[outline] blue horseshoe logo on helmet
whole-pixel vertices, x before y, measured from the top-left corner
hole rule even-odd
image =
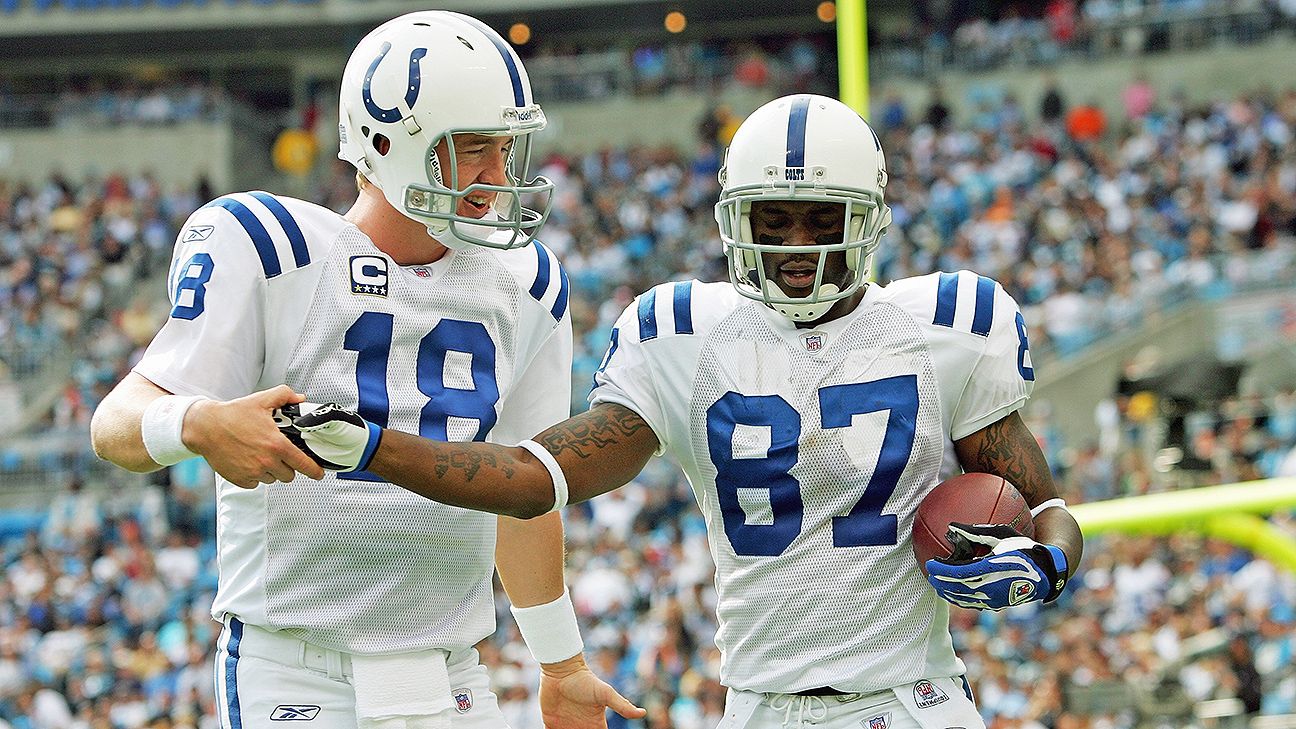
[[[400,110],[395,107],[388,109],[378,106],[373,99],[371,88],[372,79],[379,65],[392,47],[391,42],[384,42],[378,55],[369,66],[364,78],[362,96],[365,107],[372,117],[380,121],[389,123],[399,121],[402,117]],[[421,86],[420,60],[427,55],[427,49],[420,47],[411,51],[407,85],[404,100],[408,109],[412,108],[418,97]]]

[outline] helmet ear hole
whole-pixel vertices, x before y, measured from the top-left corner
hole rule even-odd
[[[379,133],[374,135],[372,141],[375,151],[381,156],[386,156],[390,149],[391,144],[389,139],[386,136]]]

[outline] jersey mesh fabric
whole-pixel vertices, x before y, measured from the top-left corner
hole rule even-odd
[[[353,653],[394,653],[434,647],[454,648],[472,645],[495,629],[491,583],[496,516],[435,503],[387,483],[345,479],[330,472],[321,482],[300,477],[290,485],[271,485],[266,496],[265,612],[269,623],[311,643]],[[344,348],[344,335],[366,311],[392,314],[393,334],[387,365],[390,428],[419,434],[421,411],[430,398],[418,388],[417,360],[422,339],[442,321],[482,322],[496,346],[494,370],[501,398],[495,405],[496,414],[513,378],[517,317],[522,293],[516,280],[488,252],[473,249],[457,252],[442,275],[426,279],[389,263],[387,297],[355,295],[350,292],[349,261],[352,255],[375,255],[372,245],[353,228],[343,232],[326,265],[309,316],[288,366],[286,382],[313,402],[336,402],[351,409],[357,406],[357,353]],[[473,375],[451,369],[467,366],[470,357],[448,355],[441,379],[447,387],[464,387]],[[477,429],[463,427],[462,419],[449,418],[449,438],[469,440]]]
[[[817,352],[811,352],[801,339],[780,337],[754,304],[741,307],[710,331],[700,354],[691,401],[691,438],[681,437],[675,443],[691,443],[692,457],[678,460],[700,464],[689,476],[707,520],[720,595],[718,644],[723,654],[722,683],[733,688],[767,692],[789,692],[822,686],[861,692],[879,690],[924,677],[959,674],[963,666],[953,654],[948,628],[948,612],[925,583],[914,562],[909,538],[916,506],[937,481],[945,440],[936,375],[923,336],[909,315],[892,306],[871,306]],[[803,514],[801,530],[779,556],[738,556],[726,534],[708,442],[707,411],[729,390],[748,395],[779,395],[800,414],[799,457],[790,472],[800,483]],[[900,375],[916,375],[918,407],[913,448],[895,489],[881,513],[897,515],[897,545],[834,547],[833,516],[846,516],[860,499],[877,462],[889,411],[856,416],[849,427],[822,428],[819,389],[847,383],[865,383]],[[749,523],[760,523],[761,483],[738,493]],[[733,447],[747,449],[747,457],[761,457],[759,437],[753,455],[750,431],[744,431]]]

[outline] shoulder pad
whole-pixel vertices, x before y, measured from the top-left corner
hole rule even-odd
[[[928,325],[942,327],[983,337],[989,336],[994,322],[996,293],[1000,287],[993,279],[965,270],[953,273],[943,272],[895,281],[885,288],[888,300],[910,313],[919,322]]]
[[[547,309],[555,321],[561,321],[567,312],[569,301],[569,277],[556,255],[537,239],[528,247],[496,252],[509,268],[514,270],[520,284],[530,296]]]
[[[199,236],[212,234],[205,226],[196,224],[196,220],[204,211],[222,209],[232,217],[237,226],[230,226],[236,237],[244,237],[250,241],[259,261],[266,280],[308,265],[312,259],[306,236],[298,219],[277,197],[265,192],[254,191],[227,195],[212,201],[196,212],[180,239],[181,243],[193,242]],[[220,221],[219,217],[206,217],[212,221]]]

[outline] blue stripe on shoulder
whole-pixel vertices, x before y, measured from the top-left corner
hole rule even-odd
[[[993,319],[993,311],[995,283],[992,279],[979,275],[976,289],[974,315],[971,330],[975,335],[988,336],[991,330]]]
[[[528,292],[531,297],[540,302],[549,290],[551,279],[550,265],[551,257],[546,248],[538,241],[534,241],[531,245],[535,248],[537,259],[537,274]],[[566,313],[569,302],[570,285],[568,276],[560,261],[554,256],[552,259],[558,270],[559,290],[554,303],[550,310],[551,315],[557,320],[561,320]]]
[[[264,274],[267,279],[280,275],[282,271],[275,247],[268,232],[253,212],[240,202],[232,198],[222,196],[203,207],[221,207],[231,213],[242,226],[250,238],[260,259]]]
[[[932,324],[952,327],[954,322],[957,299],[958,281],[958,273],[940,272],[937,289],[935,314]]]
[[[229,625],[230,636],[226,650],[227,655],[225,661],[225,681],[227,705],[230,723],[230,729],[242,729],[241,713],[238,695],[237,674],[237,667],[239,659],[239,649],[243,632],[243,623],[236,618],[231,617]]]
[[[569,297],[569,279],[567,274],[559,262],[560,288],[557,298],[550,312],[555,319],[560,321],[565,314],[567,309]]]
[[[549,286],[550,274],[549,256],[545,247],[538,241],[533,241],[532,246],[536,249],[537,261],[537,274],[529,291],[529,295],[538,301],[543,297]]]
[[[290,243],[293,253],[295,265],[299,268],[303,267],[310,263],[308,247],[302,230],[286,207],[276,198],[266,192],[254,191],[248,194],[263,204],[271,212],[282,227]]]
[[[692,281],[673,283],[673,306],[675,329],[675,334],[693,334],[691,311],[691,299]]]
[[[643,342],[657,338],[657,321],[655,309],[656,288],[647,291],[640,297],[638,305],[638,316],[640,341]]]

